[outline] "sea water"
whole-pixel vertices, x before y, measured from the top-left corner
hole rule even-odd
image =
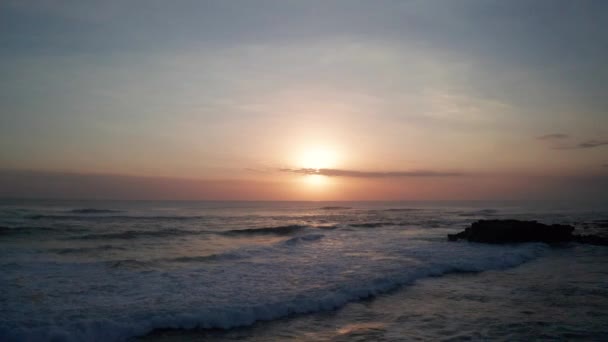
[[[137,338],[178,340],[203,338],[209,340],[342,340],[531,339],[604,339],[608,337],[608,248],[571,243],[552,247],[541,243],[494,245],[447,241],[446,234],[457,232],[478,219],[491,218],[535,219],[545,223],[575,224],[579,233],[603,234],[608,218],[608,211],[601,206],[560,203],[474,202],[180,202],[135,201],[4,201],[0,202],[0,340],[112,341]]]

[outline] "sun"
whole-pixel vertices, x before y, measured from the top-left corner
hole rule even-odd
[[[336,166],[337,160],[337,154],[332,150],[328,148],[317,147],[311,148],[305,150],[300,153],[297,162],[297,168],[316,169],[323,169],[332,168]]]
[[[294,162],[296,169],[313,169],[311,170],[329,169],[337,167],[339,159],[336,150],[327,147],[319,146],[309,147],[301,150],[296,155]],[[320,174],[307,174],[302,177],[302,181],[309,187],[319,189],[326,188],[330,182],[330,177]]]

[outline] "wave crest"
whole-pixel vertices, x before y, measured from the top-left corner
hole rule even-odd
[[[391,222],[367,222],[363,223],[354,223],[348,224],[352,227],[357,228],[377,228],[387,226],[395,225],[397,223]]]
[[[79,209],[73,209],[69,211],[70,213],[85,214],[110,213],[115,213],[124,212],[120,210],[106,209],[86,208],[81,208]]]
[[[288,225],[284,226],[268,227],[259,228],[239,229],[233,230],[229,230],[224,232],[225,235],[256,234],[264,234],[287,235],[292,234],[308,227],[303,225]]]
[[[142,237],[168,237],[172,236],[195,235],[203,233],[203,231],[197,231],[177,229],[161,229],[163,230],[150,231],[146,231],[130,230],[122,232],[116,233],[112,233],[90,234],[79,236],[70,239],[85,240],[110,239],[134,239]]]
[[[50,251],[59,254],[81,254],[92,252],[97,252],[111,250],[125,250],[125,248],[120,246],[112,245],[102,245],[100,246],[92,247],[70,248],[62,248],[50,249]]]

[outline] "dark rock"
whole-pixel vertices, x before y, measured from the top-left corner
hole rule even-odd
[[[547,225],[534,221],[504,220],[481,220],[474,223],[464,231],[457,234],[451,234],[447,236],[450,241],[455,241],[459,239],[465,239],[472,242],[497,243],[536,242],[565,242],[574,240],[572,234],[574,227],[567,225],[561,225],[557,224],[551,225]]]
[[[608,246],[608,239],[606,238],[594,235],[573,235],[574,227],[569,225],[556,224],[550,225],[543,224],[536,221],[504,220],[480,220],[472,224],[462,232],[455,234],[448,234],[448,240],[451,241],[462,239],[473,242],[493,243],[498,244],[504,243],[537,242],[553,243],[562,242],[576,242],[597,245]]]

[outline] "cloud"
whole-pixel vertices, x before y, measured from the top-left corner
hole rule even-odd
[[[393,178],[416,177],[448,177],[463,176],[464,174],[459,172],[443,171],[420,170],[408,171],[390,171],[386,172],[368,171],[333,169],[321,169],[305,168],[295,169],[283,168],[278,171],[306,175],[319,175],[339,177],[373,178]]]
[[[561,133],[555,133],[551,134],[547,134],[542,136],[537,137],[538,140],[558,140],[565,139],[569,138],[569,135]]]
[[[600,146],[608,145],[608,140],[590,140],[583,142],[575,146],[578,148],[592,148]]]
[[[553,149],[559,150],[578,149],[585,149],[598,147],[608,145],[608,139],[602,139],[598,140],[594,139],[590,139],[574,144],[568,143],[564,143],[557,145],[553,145]],[[560,141],[565,140],[570,138],[569,134],[559,133],[546,134],[546,135],[539,136],[535,139],[545,141]]]
[[[598,147],[608,145],[608,140],[587,140],[574,145],[557,147],[554,147],[554,149],[562,150],[567,149],[585,149]]]

